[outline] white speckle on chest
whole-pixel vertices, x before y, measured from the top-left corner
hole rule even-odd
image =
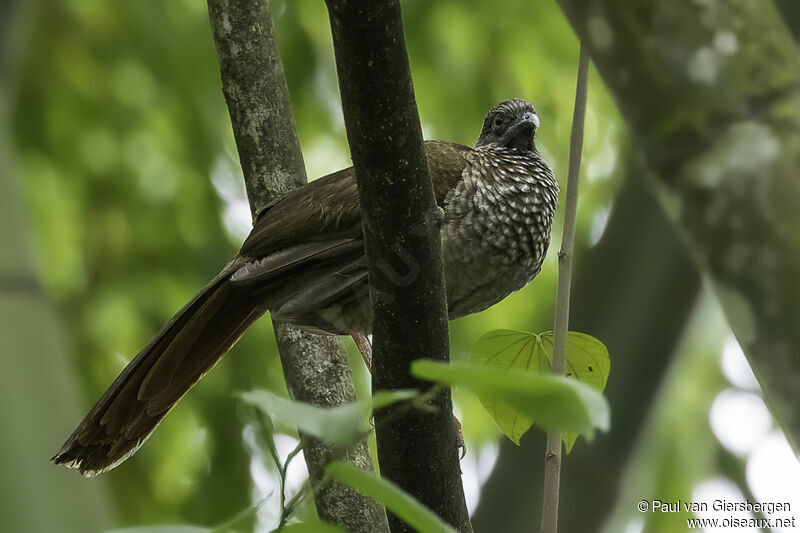
[[[552,222],[557,203],[558,187],[549,168],[536,153],[494,148],[482,148],[472,153],[473,160],[465,170],[462,182],[445,199],[445,219],[442,231],[442,249],[451,319],[485,309],[528,284],[539,271],[548,247]]]

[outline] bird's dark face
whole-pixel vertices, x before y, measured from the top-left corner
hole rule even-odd
[[[529,103],[521,99],[511,99],[496,105],[486,116],[480,136],[475,147],[492,145],[529,151],[535,151],[534,137],[540,123],[539,118],[533,106]]]

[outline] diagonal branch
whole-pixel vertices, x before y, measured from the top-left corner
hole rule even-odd
[[[436,207],[426,160],[403,32],[399,0],[327,0],[345,122],[359,189],[373,314],[374,356],[374,389],[427,388],[431,385],[410,376],[411,361],[423,357],[445,360],[449,358],[448,324]],[[461,480],[449,390],[442,390],[432,398],[433,412],[400,413],[389,408],[375,414],[381,472],[462,531],[471,531]],[[409,526],[390,515],[391,531],[410,531]]]
[[[220,63],[223,91],[227,101],[251,207],[254,216],[288,191],[306,182],[304,164],[292,117],[285,77],[274,35],[269,8],[265,0],[208,0],[209,12]],[[336,338],[311,335],[292,327],[273,323],[288,389],[295,399],[328,408],[356,400],[348,361],[340,342]],[[378,532],[388,530],[384,513],[379,505],[340,483],[329,483],[315,491],[316,508],[321,518],[355,532]],[[340,452],[311,437],[301,435],[305,459],[312,482],[315,486],[323,480],[327,463],[333,458],[342,459]],[[362,442],[343,458],[361,468],[372,469],[372,461],[366,443]]]

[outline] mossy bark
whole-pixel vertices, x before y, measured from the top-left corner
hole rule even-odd
[[[650,172],[661,203],[684,234],[696,263],[713,287],[731,325],[760,382],[769,405],[796,451],[800,442],[800,314],[797,304],[800,288],[800,71],[796,44],[771,2],[674,0],[670,2],[605,0],[561,0],[561,5],[576,30],[589,47],[598,70],[617,101]]]

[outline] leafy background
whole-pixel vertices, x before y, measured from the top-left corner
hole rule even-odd
[[[101,479],[85,480],[46,461],[128,360],[171,315],[229,259],[249,227],[249,217],[204,2],[184,0],[156,1],[40,0],[29,5],[12,54],[18,65],[15,90],[0,94],[11,124],[3,180],[15,183],[0,206],[19,211],[25,222],[3,238],[31,254],[25,268],[43,291],[30,306],[14,287],[0,286],[3,346],[0,511],[8,531],[95,531],[124,526],[159,523],[217,524],[264,498],[256,527],[268,528],[274,518],[275,472],[256,444],[253,414],[233,393],[258,387],[285,392],[269,320],[261,320],[220,364],[178,406],[137,456]],[[577,244],[576,322],[608,345],[613,363],[609,384],[612,412],[611,433],[597,435],[594,445],[579,441],[566,464],[566,470],[582,468],[591,482],[564,485],[564,501],[586,504],[586,514],[609,531],[680,531],[684,524],[676,515],[640,514],[634,506],[641,499],[681,500],[748,497],[769,501],[799,494],[800,469],[766,410],[759,391],[714,301],[685,270],[685,258],[658,240],[676,241],[673,234],[649,233],[629,211],[620,210],[618,227],[627,232],[625,246],[615,248],[609,220],[613,209],[626,199],[653,206],[629,150],[625,127],[600,79],[591,73]],[[534,102],[543,122],[537,144],[561,181],[565,178],[578,42],[554,1],[482,2],[408,0],[403,3],[408,48],[425,137],[473,144],[485,111],[502,99],[519,96]],[[326,11],[323,2],[272,1],[272,9],[309,176],[319,176],[349,165]],[[522,439],[521,449],[503,440],[476,398],[456,390],[455,398],[470,452],[462,463],[468,498],[479,532],[500,523],[506,532],[536,529],[541,479],[535,475],[544,440],[535,430]],[[556,254],[552,250],[536,282],[491,309],[451,324],[452,357],[467,362],[473,342],[495,328],[544,331],[552,328]],[[623,428],[627,444],[619,471],[591,477]],[[612,287],[600,267],[636,273]],[[366,372],[353,357],[361,397],[368,395]],[[682,305],[667,304],[654,294],[680,294]],[[295,490],[303,474],[301,460],[290,470]],[[294,447],[291,437],[279,436],[276,442],[287,451]],[[4,246],[4,264],[11,262],[15,247]],[[627,335],[645,340],[637,345],[619,341]],[[590,296],[628,294],[627,300]],[[591,494],[620,494],[609,501]],[[560,243],[558,218],[552,240]]]

